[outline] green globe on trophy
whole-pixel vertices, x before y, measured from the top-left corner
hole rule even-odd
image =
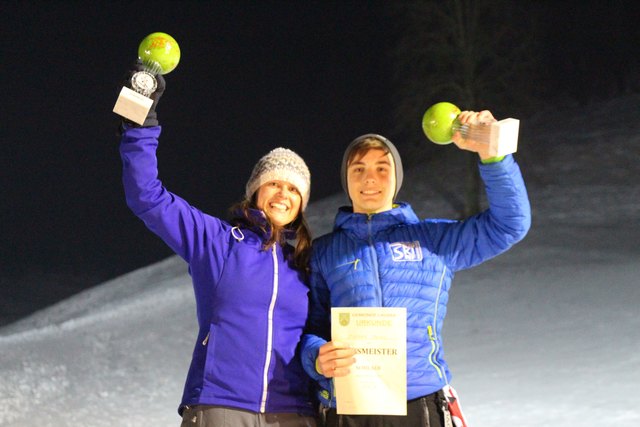
[[[143,124],[153,103],[151,96],[157,88],[156,76],[168,74],[176,68],[180,60],[181,52],[178,44],[172,36],[161,32],[154,32],[144,38],[138,48],[138,58],[142,64],[142,69],[132,74],[130,81],[131,88],[123,87],[112,111],[137,124]]]
[[[433,105],[427,110],[423,116],[422,123],[423,131],[429,140],[437,144],[448,144],[452,142],[452,137],[456,129],[455,123],[457,118],[461,111],[456,105],[448,102],[440,102]]]
[[[457,118],[461,111],[457,106],[449,102],[438,102],[427,109],[422,118],[422,129],[429,140],[435,144],[444,145],[452,143],[453,135],[459,131],[464,138],[472,139],[489,145],[489,153],[493,156],[503,156],[517,151],[517,147],[519,127],[519,120],[511,118],[504,119],[487,125],[478,125],[460,124]]]
[[[155,32],[144,38],[140,44],[138,50],[138,56],[149,70],[155,74],[160,74],[164,75],[169,73],[176,68],[180,60],[180,49],[178,44],[173,37],[165,33],[159,32]]]

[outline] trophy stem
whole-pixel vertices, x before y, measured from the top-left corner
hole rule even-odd
[[[156,61],[144,60],[143,63],[145,70],[153,74],[154,75],[162,74],[163,69],[161,65]]]
[[[480,142],[487,143],[490,141],[491,133],[491,125],[475,125],[465,124],[463,125],[459,124],[452,127],[454,131],[460,131],[463,138],[468,139],[473,139]]]

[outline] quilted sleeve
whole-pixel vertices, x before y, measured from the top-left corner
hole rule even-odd
[[[223,255],[220,250],[216,252],[211,238],[219,234],[223,226],[221,221],[189,205],[186,201],[167,190],[159,179],[156,153],[161,127],[148,127],[146,128],[128,128],[123,131],[120,147],[120,152],[123,168],[123,181],[127,205],[145,224],[148,228],[156,234],[176,253],[189,263],[196,258],[211,255],[211,248],[220,268],[223,264]]]
[[[501,162],[480,165],[480,173],[485,185],[489,207],[486,211],[461,221],[444,221],[432,223],[427,227],[436,252],[444,257],[445,261],[454,271],[470,268],[502,253],[524,238],[531,226],[531,214],[530,205],[524,181],[519,168],[512,155],[508,155]]]

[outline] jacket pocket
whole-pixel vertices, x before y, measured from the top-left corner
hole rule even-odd
[[[201,340],[200,345],[204,347],[203,351],[205,360],[204,363],[204,377],[211,380],[213,365],[215,362],[216,341],[215,338],[215,326],[211,323],[209,331],[203,340]]]

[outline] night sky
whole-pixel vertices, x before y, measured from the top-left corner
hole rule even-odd
[[[121,168],[116,133],[119,119],[111,111],[129,65],[135,61],[140,40],[153,31],[169,32],[180,43],[182,58],[176,70],[166,76],[167,87],[157,111],[163,129],[159,152],[160,176],[166,187],[208,213],[224,217],[229,206],[241,198],[246,180],[257,159],[276,146],[288,146],[305,158],[312,172],[312,201],[340,191],[338,172],[342,151],[351,138],[374,131],[394,139],[392,92],[393,61],[389,53],[402,26],[389,2],[249,1],[198,2],[4,2],[0,3],[2,82],[0,96],[0,225],[0,324],[55,302],[38,293],[39,287],[56,287],[59,299],[173,254],[126,208],[120,177]],[[637,6],[631,1],[602,2],[539,2],[546,16],[540,38],[546,67],[553,79],[544,81],[550,88],[588,106],[590,90],[614,94],[629,86],[629,72],[617,72],[626,66],[638,70]]]

